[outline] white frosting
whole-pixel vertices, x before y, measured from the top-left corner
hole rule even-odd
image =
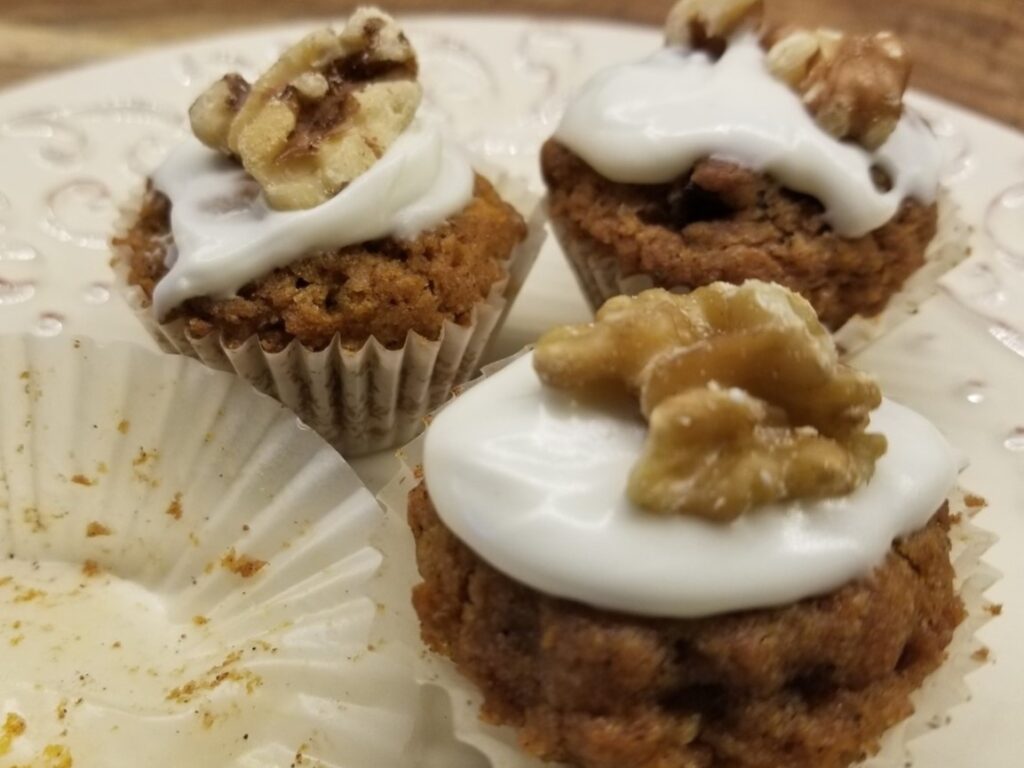
[[[419,116],[374,165],[333,198],[311,210],[277,211],[269,207],[246,171],[192,138],[175,150],[153,176],[153,185],[172,201],[171,226],[175,247],[167,254],[170,270],[155,288],[154,307],[159,318],[182,302],[195,296],[233,296],[241,286],[316,249],[336,248],[386,237],[410,238],[443,222],[471,202],[475,175],[465,154],[443,136],[436,122]]]
[[[666,183],[686,172],[700,159],[716,156],[771,175],[785,187],[814,196],[824,205],[828,222],[838,233],[850,237],[861,236],[889,222],[907,196],[930,204],[936,197],[942,156],[936,139],[924,120],[907,109],[890,139],[874,153],[850,142],[839,142],[820,129],[797,95],[767,70],[764,52],[751,32],[735,38],[717,63],[703,53],[677,48],[663,49],[645,61],[615,67],[595,76],[570,103],[555,136],[602,175],[616,182],[646,184]],[[878,191],[869,171],[877,163],[894,181],[890,192]]]
[[[533,368],[532,355],[526,355],[458,397],[436,417],[426,435],[424,469],[430,495],[445,525],[485,560],[514,579],[546,593],[613,610],[663,617],[694,617],[784,604],[833,590],[881,565],[895,538],[922,528],[952,490],[958,470],[955,454],[937,429],[917,413],[888,400],[873,414],[872,429],[888,436],[889,450],[877,464],[873,480],[847,497],[766,506],[725,525],[688,517],[660,517],[634,507],[626,495],[627,476],[642,450],[647,431],[633,403],[598,407],[580,402],[568,393],[542,385]]]

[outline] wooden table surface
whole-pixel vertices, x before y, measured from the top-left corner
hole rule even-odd
[[[858,30],[893,29],[903,36],[915,54],[914,85],[1024,129],[1024,0],[767,0],[770,17]],[[161,42],[279,20],[324,15],[341,16],[352,3],[334,0],[67,0],[0,0],[0,86],[74,65],[124,53]],[[395,12],[458,11],[597,16],[657,24],[662,20],[671,0],[402,0],[377,0]]]

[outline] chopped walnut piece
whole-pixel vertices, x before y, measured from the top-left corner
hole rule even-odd
[[[622,389],[639,396],[641,410],[651,426],[644,454],[632,471],[627,492],[635,503],[660,514],[688,514],[721,521],[731,520],[756,506],[791,499],[846,495],[871,477],[876,460],[887,450],[884,436],[866,433],[870,412],[882,402],[875,380],[840,363],[833,343],[806,300],[778,285],[749,280],[740,287],[719,282],[682,296],[656,288],[634,297],[617,297],[604,304],[593,323],[556,329],[539,340],[534,359],[538,374],[546,384],[576,391]]]
[[[783,34],[771,47],[767,56],[769,69],[798,92],[823,129],[838,139],[855,141],[870,149],[878,148],[890,137],[902,114],[904,93],[908,85],[911,67],[908,54],[899,38],[888,31],[866,36],[847,35],[831,30],[798,30]]]
[[[418,66],[413,48],[393,18],[374,8],[359,8],[339,34],[327,29],[312,33],[282,54],[281,58],[250,87],[239,75],[229,75],[211,86],[193,105],[189,115],[195,136],[205,144],[238,159],[260,185],[272,207],[284,210],[312,208],[326,201],[374,164],[412,121],[423,95],[417,80]]]
[[[728,38],[746,23],[754,27],[760,20],[763,8],[763,0],[679,0],[672,8],[666,20],[666,37],[669,44],[707,51],[719,56],[727,46]]]
[[[190,123],[193,133],[203,144],[229,155],[234,155],[228,144],[228,136],[234,119],[248,95],[250,90],[250,84],[240,75],[232,73],[225,76],[207,89],[191,106],[189,112]]]

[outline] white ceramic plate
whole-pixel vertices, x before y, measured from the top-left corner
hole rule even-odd
[[[992,502],[979,522],[1002,537],[987,559],[1005,573],[989,597],[1007,605],[1005,613],[982,631],[992,650],[992,663],[969,679],[975,694],[971,703],[953,711],[951,722],[913,744],[916,768],[1008,768],[1021,765],[1016,730],[1024,714],[1024,620],[1019,609],[1024,578],[1024,466],[1024,136],[948,104],[918,95],[913,101],[936,125],[947,153],[946,181],[974,229],[974,255],[945,280],[945,292],[928,302],[917,316],[859,356],[858,363],[880,375],[887,392],[933,418],[971,459],[962,481]],[[233,67],[251,76],[311,25],[307,24],[197,42],[77,71],[0,93],[0,332],[73,333],[152,344],[111,290],[106,240],[120,204],[183,132],[185,108],[203,86]],[[660,43],[654,29],[595,23],[435,16],[407,22],[420,54],[430,99],[448,114],[471,147],[513,171],[528,175],[539,188],[535,150],[552,129],[566,94],[597,67],[642,55]],[[552,324],[584,319],[586,306],[555,246],[550,243],[534,270],[492,356],[514,352]],[[374,491],[394,468],[388,457],[357,466]]]

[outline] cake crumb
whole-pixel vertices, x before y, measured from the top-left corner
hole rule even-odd
[[[964,501],[967,507],[974,509],[982,508],[987,506],[987,500],[982,496],[971,493],[967,493],[964,497]]]
[[[290,768],[297,768],[306,764],[305,759],[305,755],[304,753],[308,751],[309,745],[304,743],[298,748],[293,761],[290,766]]]
[[[180,491],[174,494],[171,502],[166,510],[166,514],[176,520],[181,520],[183,513],[183,509],[181,503],[182,495]]]
[[[984,610],[994,617],[1000,616],[1003,611],[1003,604],[989,604],[985,606]]]
[[[140,447],[138,452],[132,463],[134,467],[139,467],[151,461],[155,461],[159,456],[159,452],[155,450],[151,451],[146,451],[144,447]]]
[[[267,562],[259,559],[253,558],[247,555],[237,555],[233,547],[221,558],[221,563],[222,567],[243,578],[249,578],[255,575],[267,565]]]
[[[10,712],[6,716],[3,726],[0,729],[0,756],[5,755],[9,752],[14,741],[24,733],[27,727],[24,719],[14,712]]]
[[[130,428],[130,423],[127,419],[123,419],[117,424],[117,429],[122,435],[127,434]]]
[[[193,617],[192,622],[197,626],[201,626],[206,625],[210,620],[206,617],[201,615],[197,615]]]
[[[92,486],[96,484],[96,481],[84,475],[79,473],[72,476],[71,478],[71,482],[77,484],[85,486]]]
[[[971,658],[975,661],[983,663],[987,662],[990,658],[991,654],[989,647],[980,647],[971,654]]]
[[[73,764],[73,759],[69,748],[63,745],[51,744],[46,746],[41,754],[34,763],[42,768],[72,768]]]
[[[82,573],[87,577],[92,577],[96,576],[101,572],[101,568],[95,560],[88,559],[84,561],[82,568]]]
[[[42,516],[37,507],[32,506],[24,508],[23,513],[24,522],[30,527],[33,533],[39,533],[47,531],[47,527],[43,520]]]
[[[34,588],[30,588],[25,590],[19,590],[13,601],[15,603],[27,603],[46,596],[47,594],[45,591]]]
[[[238,670],[233,668],[242,658],[244,652],[237,650],[227,655],[222,663],[211,668],[198,678],[190,681],[169,691],[165,698],[169,701],[186,704],[190,702],[200,694],[210,692],[216,689],[226,682],[232,682],[244,686],[247,693],[251,694],[264,683],[262,678],[248,669]]]
[[[86,528],[86,536],[89,538],[104,536],[109,536],[112,532],[110,528],[97,521],[91,521]]]

